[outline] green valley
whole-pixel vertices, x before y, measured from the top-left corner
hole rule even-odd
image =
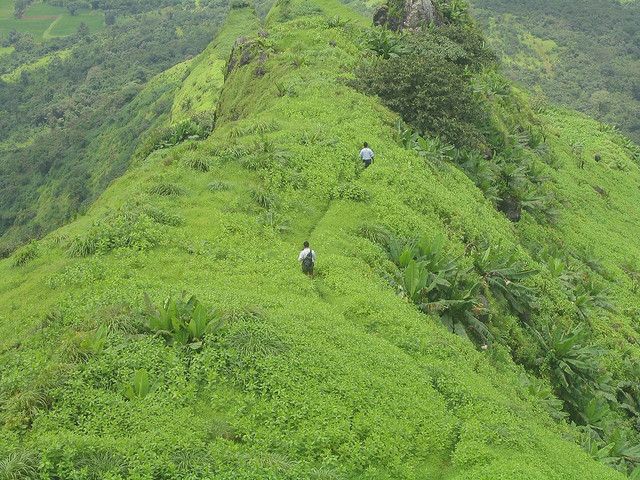
[[[76,190],[86,189],[83,209],[0,261],[0,479],[337,479],[610,480],[640,477],[640,244],[640,148],[615,129],[587,116],[543,101],[507,81],[466,10],[441,2],[438,24],[411,33],[372,26],[370,18],[335,0],[277,0],[263,21],[249,2],[235,2],[212,42],[192,58],[173,64],[119,93],[77,123],[90,126],[89,136],[65,137],[56,159],[59,174],[38,184],[38,195],[4,206],[37,205],[34,215],[42,224],[73,207]],[[301,273],[297,258],[305,240],[318,255],[313,281]],[[24,155],[47,155],[59,142],[54,129],[38,131],[38,154],[25,145]],[[82,177],[64,155],[78,137],[86,139]],[[411,17],[409,4],[390,1],[387,22]],[[375,162],[364,170],[358,155],[364,141],[375,151]],[[16,168],[1,192],[30,183]],[[550,56],[549,44],[528,36],[529,42]],[[27,171],[44,178],[56,164]],[[100,83],[103,74],[99,68],[82,74]],[[161,13],[149,13],[146,21],[169,22]],[[12,129],[12,142],[31,142]]]

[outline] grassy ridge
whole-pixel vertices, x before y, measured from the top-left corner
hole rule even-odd
[[[182,87],[174,99],[171,117],[172,121],[180,121],[195,113],[206,111],[214,112],[224,80],[226,62],[234,42],[245,31],[256,31],[261,23],[250,9],[236,9],[231,11],[221,31],[217,34],[215,39],[202,54],[197,57],[189,67],[189,75],[184,81]]]
[[[628,211],[637,205],[640,172],[613,135],[599,131],[597,122],[552,108],[542,115],[557,168],[543,167],[568,200],[558,226],[541,225],[528,216],[515,228],[462,173],[451,165],[434,166],[392,141],[395,115],[344,84],[364,48],[360,20],[333,28],[327,19],[347,15],[340,5],[323,2],[280,2],[268,17],[266,41],[250,38],[248,62],[228,73],[219,99],[216,131],[207,139],[153,152],[110,186],[87,214],[36,243],[34,258],[15,267],[16,257],[0,262],[0,354],[7,373],[1,381],[3,433],[0,445],[6,451],[24,450],[39,459],[40,474],[55,478],[98,474],[115,478],[309,478],[612,479],[625,477],[591,459],[581,448],[562,438],[570,429],[554,422],[518,380],[524,370],[511,361],[506,347],[481,351],[442,328],[437,315],[425,316],[395,293],[379,273],[393,269],[384,250],[360,234],[364,223],[379,225],[401,236],[443,234],[452,253],[463,254],[466,244],[487,234],[505,248],[522,243],[563,239],[569,247],[595,243],[617,295],[635,309],[638,305],[616,264],[638,246],[620,249],[625,236],[637,238],[638,225],[628,221]],[[144,291],[157,306],[169,294],[178,297],[183,289],[231,317],[227,327],[206,337],[201,350],[172,348],[143,328]],[[188,97],[194,110],[214,103],[211,97],[190,91],[209,80],[203,70],[219,65],[223,51],[214,47],[175,73],[194,67],[172,110],[178,118]],[[543,313],[550,322],[569,322],[571,305],[561,297],[559,283],[521,247],[519,256],[543,272],[532,280],[541,291]],[[235,35],[255,35],[258,25],[251,9],[235,10],[218,38],[227,49]],[[601,319],[595,328],[607,343],[632,347],[625,335],[634,329],[627,315]],[[145,368],[156,388],[150,395],[130,401],[121,393],[134,372]],[[312,283],[300,273],[296,257],[305,238],[318,253],[317,280]],[[109,329],[105,351],[84,356],[77,343],[105,324]],[[75,237],[94,242],[97,254],[75,259],[65,252]],[[585,157],[601,152],[604,161],[579,169],[570,142],[583,141]],[[363,140],[376,150],[377,163],[362,173],[356,155]],[[159,186],[174,185],[177,195],[156,195]],[[610,193],[608,203],[589,185],[592,181]],[[129,245],[112,248],[125,236]],[[622,324],[618,331],[610,327],[611,319]]]

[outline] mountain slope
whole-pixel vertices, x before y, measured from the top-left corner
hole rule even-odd
[[[640,140],[640,88],[636,77],[640,60],[638,19],[640,6],[637,2],[600,1],[592,0],[583,2],[559,1],[532,2],[528,1],[473,0],[474,16],[486,32],[491,45],[498,53],[504,65],[505,74],[532,89],[537,88],[539,93],[552,101],[591,115],[601,121],[616,125],[637,144]]]
[[[190,140],[137,159],[126,174],[113,182],[84,216],[0,262],[0,357],[4,370],[0,385],[4,456],[35,478],[308,478],[613,479],[625,476],[599,463],[569,439],[576,431],[551,419],[542,400],[520,384],[525,369],[512,361],[527,356],[526,326],[499,307],[490,327],[507,338],[484,351],[444,329],[436,312],[424,315],[384,279],[398,270],[364,227],[402,237],[444,235],[446,250],[463,257],[468,246],[488,235],[493,243],[541,272],[529,280],[541,301],[534,321],[562,327],[576,314],[559,281],[525,244],[547,245],[558,239],[571,248],[593,243],[605,272],[596,279],[611,286],[625,309],[638,309],[638,302],[617,263],[625,256],[638,254],[638,245],[619,246],[627,238],[637,238],[639,225],[627,217],[639,202],[640,171],[616,135],[599,131],[596,121],[551,108],[537,119],[545,126],[554,167],[542,163],[550,187],[565,194],[565,210],[557,225],[541,223],[525,212],[519,224],[511,223],[453,163],[433,163],[393,141],[396,114],[347,85],[363,51],[364,21],[333,0],[288,1],[275,5],[260,37],[252,9],[235,8],[216,42],[194,64],[183,91],[176,93],[172,110],[178,120],[185,97],[193,107],[214,101],[205,89],[199,99],[192,85],[206,85],[208,70],[218,79],[221,54],[234,43],[216,111],[216,129],[206,141]],[[228,323],[189,347],[167,346],[164,336],[145,329],[145,292],[157,309],[169,293],[177,300],[183,291],[195,295],[208,308],[225,312]],[[630,314],[601,312],[593,318],[593,339],[627,349],[637,359]],[[317,278],[312,283],[300,273],[296,258],[306,238],[318,253]],[[147,394],[124,395],[134,373],[145,370],[155,388]],[[356,156],[363,140],[376,150],[376,164],[362,172]],[[600,152],[604,161],[578,169],[574,142],[582,141],[584,157]],[[523,116],[533,115],[521,93],[509,96]],[[623,362],[618,351],[604,357],[609,367]],[[96,336],[101,326],[109,327],[104,346]],[[354,20],[344,25],[331,20],[337,15]],[[605,197],[590,186],[592,181],[609,194]],[[240,34],[248,37],[237,43],[227,41]]]

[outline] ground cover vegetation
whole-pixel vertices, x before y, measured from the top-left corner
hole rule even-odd
[[[452,15],[447,26],[412,36],[372,30],[369,20],[331,0],[278,0],[262,26],[251,7],[236,8],[183,87],[174,92],[171,110],[181,114],[180,121],[159,127],[135,153],[130,169],[111,184],[86,214],[0,261],[0,363],[1,475],[40,478],[309,478],[612,479],[638,476],[639,450],[638,264],[640,223],[630,214],[637,204],[640,173],[636,151],[620,134],[586,116],[546,104],[532,106],[531,98],[502,78],[485,48],[467,15]],[[436,43],[443,47],[430,58],[444,73],[439,86],[425,66],[404,65],[407,88],[438,87],[429,111],[438,118],[454,104],[448,87],[458,85],[472,103],[446,121],[466,138],[451,137],[444,125],[409,115],[386,87],[385,65]],[[204,136],[179,126],[200,105],[215,102],[216,125]],[[227,58],[215,99],[196,93],[223,50]],[[317,251],[316,280],[309,282],[295,260],[304,239]],[[363,140],[376,151],[376,162],[363,172],[356,155]]]
[[[472,2],[474,17],[487,33],[489,43],[503,61],[505,75],[532,88],[537,87],[538,95],[593,116],[602,122],[617,126],[636,143],[640,141],[640,89],[636,73],[640,59],[640,33],[637,20],[640,10],[638,2],[601,1],[575,2],[568,1],[514,2],[499,0],[476,0]]]

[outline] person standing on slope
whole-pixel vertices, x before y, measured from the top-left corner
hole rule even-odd
[[[298,259],[299,262],[302,262],[302,272],[308,275],[312,281],[314,277],[313,270],[316,259],[316,255],[314,251],[310,249],[308,240],[303,243],[304,249],[300,253]]]
[[[363,162],[364,166],[364,168],[367,168],[372,162],[375,155],[373,151],[368,147],[368,143],[364,141],[364,148],[361,150],[359,155]]]

